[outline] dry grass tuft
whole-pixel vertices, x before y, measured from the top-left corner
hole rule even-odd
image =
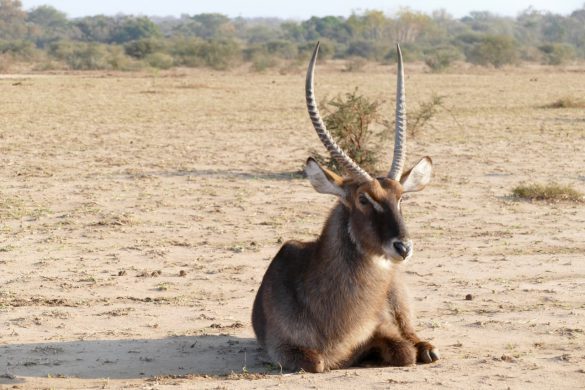
[[[133,218],[127,213],[118,214],[112,213],[113,214],[104,215],[100,220],[93,224],[93,226],[130,226],[134,224]]]
[[[520,185],[513,189],[512,193],[514,197],[530,200],[539,200],[551,202],[565,201],[580,202],[585,202],[585,195],[571,187],[562,185],[556,183],[546,184],[547,185],[540,184]]]
[[[570,96],[567,96],[560,98],[553,102],[545,105],[544,104],[543,108],[585,108],[585,100],[580,99]]]
[[[23,202],[18,199],[11,198],[7,197],[0,193],[0,219],[12,219],[19,218],[25,215],[25,208]]]

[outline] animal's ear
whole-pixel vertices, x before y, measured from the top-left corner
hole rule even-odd
[[[401,176],[400,182],[403,188],[403,192],[415,192],[424,189],[426,185],[430,182],[432,173],[432,162],[431,158],[427,156],[421,159],[413,168],[406,172]]]
[[[341,198],[345,198],[346,193],[343,187],[343,180],[340,176],[329,170],[320,166],[313,158],[309,158],[306,164],[305,171],[313,187],[317,192],[335,195]]]

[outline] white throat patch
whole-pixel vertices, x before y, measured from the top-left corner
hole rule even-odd
[[[390,270],[392,267],[393,262],[384,256],[375,256],[373,259],[374,264],[379,268],[383,270]]]

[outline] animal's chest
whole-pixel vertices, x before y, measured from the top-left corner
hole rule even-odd
[[[378,328],[386,319],[387,314],[382,312],[378,313],[374,313],[365,311],[361,316],[357,317],[352,321],[346,324],[345,332],[340,332],[335,340],[330,340],[329,347],[324,353],[328,360],[333,365],[350,360],[360,348],[370,340]]]
[[[380,314],[375,316],[370,314],[367,318],[362,319],[361,321],[357,321],[353,324],[344,338],[346,343],[353,345],[359,345],[369,340],[381,322]]]
[[[346,321],[344,325],[344,329],[338,333],[337,339],[330,343],[330,354],[342,358],[349,355],[359,347],[370,340],[380,325],[392,320],[388,308],[384,304],[372,305],[365,304],[356,307],[351,318]]]

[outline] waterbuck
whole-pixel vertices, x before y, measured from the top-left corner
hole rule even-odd
[[[433,161],[425,156],[411,169],[403,173],[406,127],[404,81],[402,55],[398,45],[398,66],[395,143],[392,166],[387,176],[374,179],[341,150],[325,127],[318,111],[313,90],[314,69],[319,48],[317,43],[309,64],[306,79],[306,98],[309,115],[319,137],[332,156],[348,173],[350,177],[341,177],[309,158],[305,170],[312,185],[317,192],[338,196],[338,202],[331,211],[318,238],[310,242],[289,241],[284,244],[267,269],[255,299],[252,316],[253,327],[258,341],[274,362],[289,370],[302,370],[316,372],[355,365],[404,366],[416,363],[431,363],[439,358],[437,349],[429,343],[419,339],[414,330],[404,285],[398,267],[412,256],[413,247],[401,213],[401,198],[404,193],[422,190],[430,181]]]

